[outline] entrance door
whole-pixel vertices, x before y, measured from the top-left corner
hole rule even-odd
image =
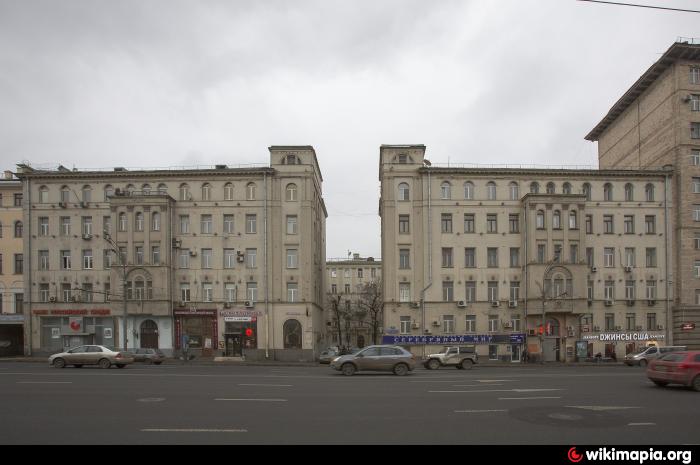
[[[150,320],[146,320],[141,324],[140,329],[140,347],[145,348],[158,349],[158,329],[157,325],[154,321]]]
[[[231,357],[238,357],[242,356],[242,341],[241,334],[225,334],[226,342],[226,356]]]
[[[558,343],[557,345],[558,339],[556,338],[545,338],[543,342],[544,346],[543,349],[543,353],[544,361],[547,362],[557,361],[557,349]]]
[[[515,362],[521,362],[521,345],[517,345],[513,344],[511,348],[511,357],[512,355],[511,362],[517,363]]]

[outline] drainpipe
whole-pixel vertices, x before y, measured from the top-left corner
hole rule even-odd
[[[431,177],[430,170],[428,167],[428,283],[426,287],[421,290],[422,325],[421,323],[423,334],[421,335],[425,336],[425,293],[432,285],[432,224],[431,201]],[[422,357],[425,358],[426,354],[426,348],[424,343],[422,346]]]
[[[270,323],[269,300],[268,262],[268,191],[267,174],[265,171],[264,176],[264,248],[265,260],[264,268],[265,278],[264,277],[265,292],[266,336],[265,358],[269,360],[269,345]]]
[[[524,251],[524,269],[525,273],[524,280],[524,319],[525,326],[524,331],[525,335],[524,340],[524,345],[527,349],[528,337],[528,307],[529,273],[529,268],[528,253],[529,249],[528,230],[528,223],[527,219],[528,205],[524,203],[523,216],[523,220],[524,240],[525,244]]]
[[[25,316],[25,323],[28,329],[28,336],[25,342],[26,353],[27,357],[32,355],[32,321],[31,314],[32,298],[31,275],[32,258],[31,255],[31,244],[32,240],[31,227],[32,223],[31,218],[31,182],[30,178],[25,178],[27,181],[27,201],[25,204],[28,214],[26,220],[23,217],[23,221],[26,226],[26,236],[28,239],[27,258],[24,262],[27,270],[23,277],[25,293],[28,299],[27,306],[30,311],[28,317]],[[27,314],[23,307],[23,315]]]
[[[665,249],[665,272],[666,276],[665,283],[665,291],[666,331],[666,345],[673,345],[673,333],[672,329],[673,323],[673,316],[670,308],[669,283],[669,259],[668,255],[669,251],[669,221],[668,217],[669,213],[668,199],[669,175],[665,173],[664,178],[664,213],[665,239],[664,243]]]

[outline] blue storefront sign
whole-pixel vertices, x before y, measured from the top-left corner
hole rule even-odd
[[[417,344],[434,345],[467,344],[524,344],[526,337],[525,333],[517,333],[513,334],[458,335],[440,336],[383,335],[382,339],[382,344],[395,345],[413,345]]]

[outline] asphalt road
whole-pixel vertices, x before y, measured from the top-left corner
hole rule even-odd
[[[650,383],[638,367],[476,367],[471,372],[446,368],[430,372],[421,368],[404,377],[381,373],[346,377],[326,366],[312,367],[133,365],[124,369],[74,368],[57,369],[38,363],[0,362],[0,444],[350,444],[611,444],[697,444],[700,440],[700,393],[677,387],[659,388]]]

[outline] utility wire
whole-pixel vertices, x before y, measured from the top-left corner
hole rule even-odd
[[[683,12],[700,13],[700,10],[693,10],[673,8],[664,7],[647,5],[636,4],[616,2],[599,0],[576,0],[581,1],[594,3],[611,4],[613,5],[628,6],[645,8],[656,9],[675,11]]]

